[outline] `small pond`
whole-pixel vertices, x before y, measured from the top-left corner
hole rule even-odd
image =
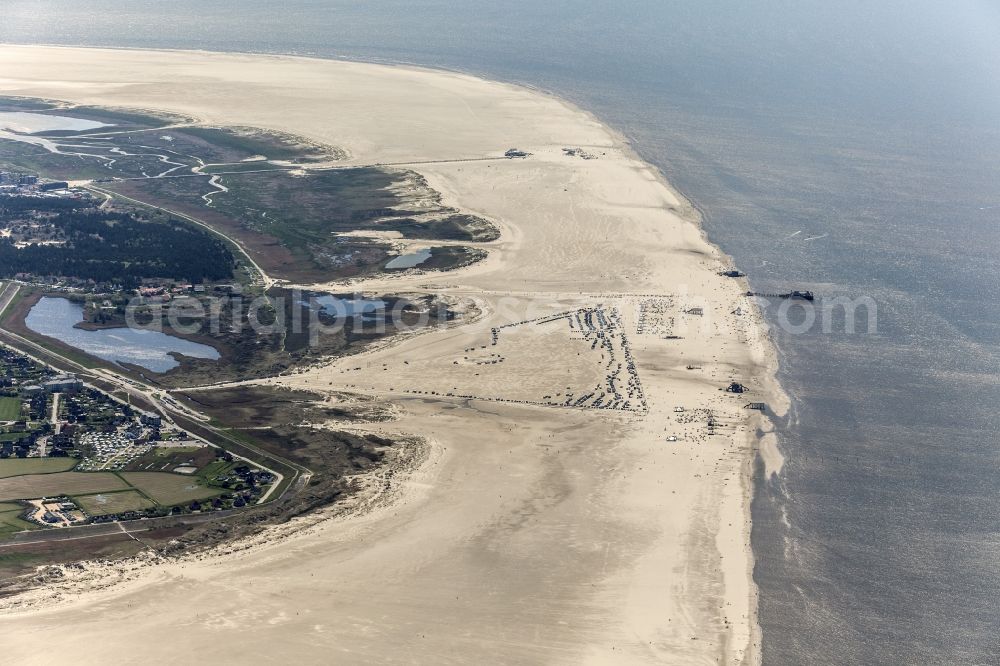
[[[424,249],[414,252],[400,255],[388,262],[385,267],[387,269],[403,269],[415,267],[422,263],[431,257],[431,249]]]
[[[360,315],[363,318],[368,318],[387,307],[386,302],[380,299],[350,298],[335,296],[328,294],[311,294],[309,302],[303,303],[307,305],[311,302],[315,302],[325,314],[338,319]]]

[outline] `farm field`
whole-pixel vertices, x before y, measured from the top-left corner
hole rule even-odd
[[[123,472],[121,475],[127,482],[158,503],[167,506],[213,497],[222,493],[224,489],[207,487],[196,477],[186,476],[178,474],[150,472]]]
[[[128,511],[137,511],[154,507],[154,503],[137,491],[133,490],[77,496],[73,498],[85,512],[92,516],[115,514]]]
[[[55,472],[57,473],[37,474],[9,477],[0,479],[0,501],[7,501],[48,496],[88,494],[128,489],[128,485],[114,473],[102,472],[87,473],[81,472]]]
[[[72,469],[79,461],[72,458],[54,458],[27,458],[21,459],[13,458],[0,460],[0,479],[22,475],[45,474],[60,472],[65,472]]]
[[[16,397],[0,397],[0,421],[14,421],[19,419],[21,414],[21,407],[22,403],[20,399]]]
[[[30,529],[35,529],[38,527],[30,523],[19,518],[19,515],[23,508],[14,504],[14,510],[4,511],[0,511],[0,537],[2,537],[18,532]],[[5,507],[10,505],[1,505]]]

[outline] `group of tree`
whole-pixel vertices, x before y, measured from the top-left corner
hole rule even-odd
[[[140,219],[129,213],[98,210],[90,204],[73,206],[65,200],[30,197],[5,197],[0,202],[0,224],[23,221],[26,214],[57,229],[65,244],[59,245],[32,244],[19,248],[8,239],[0,238],[0,277],[11,277],[22,273],[43,276],[71,277],[84,280],[119,283],[128,288],[136,287],[145,278],[183,279],[195,283],[228,279],[233,275],[234,257],[224,242],[207,232],[175,219],[154,222]]]

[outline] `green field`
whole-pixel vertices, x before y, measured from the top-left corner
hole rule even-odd
[[[34,474],[0,478],[0,501],[69,495],[89,494],[129,489],[126,483],[115,474],[107,472],[55,472],[57,473]]]
[[[18,517],[25,509],[25,507],[15,503],[0,503],[0,538],[1,538],[13,533],[29,529],[37,529],[37,526]]]
[[[224,489],[208,487],[197,477],[178,474],[153,472],[124,472],[120,475],[130,484],[161,505],[170,506],[213,497],[222,493]]]
[[[16,476],[34,474],[43,474],[68,471],[74,467],[78,461],[71,458],[27,458],[21,459],[11,458],[0,460],[0,479]]]
[[[214,481],[216,477],[228,475],[227,474],[240,463],[232,462],[227,462],[223,460],[219,460],[208,464],[197,472],[197,477],[201,479],[206,483],[210,483]]]
[[[37,529],[38,526],[23,520],[18,517],[22,509],[20,506],[16,510],[0,512],[0,537],[4,537],[10,534],[31,529]]]
[[[127,511],[137,511],[155,507],[154,503],[137,491],[133,490],[119,492],[78,496],[73,498],[86,513],[93,516],[121,513]]]
[[[20,399],[16,397],[0,397],[0,421],[14,421],[19,419],[21,414],[21,407],[22,403]]]

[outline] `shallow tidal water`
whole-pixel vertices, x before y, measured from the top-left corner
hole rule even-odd
[[[32,133],[57,130],[79,131],[104,127],[105,124],[73,117],[26,112],[6,112],[0,111],[0,130],[9,130],[20,133]]]
[[[875,301],[877,327],[848,333],[836,314],[799,334],[776,328],[783,384],[794,400],[791,415],[777,426],[786,463],[780,477],[757,480],[753,536],[765,664],[999,663],[1000,647],[1000,416],[1000,124],[1000,8],[980,0],[863,2],[687,0],[484,2],[302,0],[277,8],[262,0],[199,2],[16,0],[3,3],[0,41],[293,53],[414,63],[456,69],[543,87],[582,105],[624,134],[703,212],[708,236],[730,254],[758,290],[812,289],[821,299],[838,295]]]

